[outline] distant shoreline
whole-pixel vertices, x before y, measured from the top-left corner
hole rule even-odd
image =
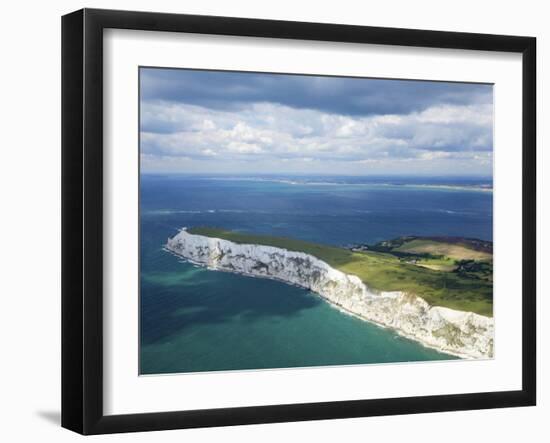
[[[188,177],[201,180],[222,181],[235,181],[277,183],[298,186],[358,186],[419,188],[442,189],[472,191],[493,192],[493,187],[487,184],[462,184],[440,183],[421,183],[421,177],[415,179],[419,181],[418,183],[403,183],[395,182],[390,178],[385,181],[378,181],[377,179],[365,177],[364,181],[353,181],[362,178],[361,176],[352,176],[346,177],[352,181],[343,180],[343,176],[327,176],[323,177],[317,176],[291,176],[287,177],[269,176],[254,176],[246,175],[240,176],[230,175],[184,175],[180,177]],[[316,178],[309,180],[304,180],[307,178]],[[334,180],[339,178],[342,179],[340,181]],[[156,174],[148,174],[147,175],[153,176]],[[173,176],[179,176],[177,173]]]
[[[455,191],[478,192],[483,192],[492,193],[493,189],[492,185],[481,183],[465,184],[453,183],[449,180],[450,183],[422,183],[423,177],[405,177],[401,178],[393,177],[373,177],[351,176],[329,176],[305,175],[279,176],[261,175],[257,176],[246,174],[241,175],[227,174],[163,174],[147,173],[142,175],[145,177],[168,176],[185,178],[187,177],[199,180],[249,182],[286,184],[292,186],[326,186],[363,187],[407,189],[412,190],[416,189],[421,190],[427,189]],[[407,179],[417,181],[416,183],[406,183]],[[462,180],[476,180],[465,176]],[[479,178],[480,181],[487,180]],[[396,181],[401,180],[405,182]]]

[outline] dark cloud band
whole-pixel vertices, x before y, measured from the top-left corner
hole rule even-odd
[[[492,85],[478,84],[403,80],[395,80],[274,74],[151,68],[141,68],[141,99],[147,101],[181,102],[221,110],[238,110],[251,103],[270,102],[300,109],[311,109],[329,113],[354,116],[364,116],[378,114],[405,114],[421,111],[430,107],[443,104],[456,105],[486,104],[492,102]]]

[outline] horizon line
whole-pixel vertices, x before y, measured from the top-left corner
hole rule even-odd
[[[291,172],[287,173],[281,172],[252,173],[244,172],[186,172],[164,171],[140,171],[139,175],[187,175],[191,176],[208,175],[242,176],[309,176],[344,177],[418,177],[441,178],[478,178],[493,179],[493,175],[473,174],[415,174],[391,173],[369,174],[350,174],[328,173],[319,173]]]

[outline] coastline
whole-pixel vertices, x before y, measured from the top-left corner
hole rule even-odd
[[[218,238],[188,233],[184,227],[178,234],[168,240],[165,249],[169,252],[194,264],[214,270],[279,281],[309,290],[340,311],[381,327],[394,330],[397,334],[432,349],[464,359],[493,358],[493,319],[479,314],[430,305],[421,297],[398,291],[388,292],[371,290],[357,277],[335,269],[322,260],[305,253],[256,244],[239,244]]]
[[[308,290],[312,294],[327,303],[333,308],[344,314],[372,324],[383,329],[390,329],[400,336],[413,341],[429,349],[435,350],[439,352],[457,357],[461,359],[470,359],[472,358],[461,353],[445,350],[445,351],[438,347],[432,346],[419,340],[413,336],[394,328],[392,328],[382,323],[367,319],[360,315],[336,303],[330,299],[304,286],[286,281],[280,278],[269,276],[260,276],[243,272],[231,271],[226,269],[209,267],[204,264],[185,257],[165,247],[163,250],[195,266],[218,272],[224,272],[232,274],[240,275],[251,278],[259,278],[271,280]]]
[[[296,179],[271,177],[235,176],[211,177],[202,177],[201,180],[224,181],[240,181],[263,182],[276,183],[289,185],[308,186],[348,186],[393,187],[410,187],[421,188],[438,189],[457,190],[472,191],[493,192],[493,185],[475,184],[470,185],[466,184],[455,184],[403,183],[394,183],[390,177],[387,182],[361,182],[339,181],[331,181],[332,176],[328,175],[325,180],[319,177],[316,181],[311,181]]]

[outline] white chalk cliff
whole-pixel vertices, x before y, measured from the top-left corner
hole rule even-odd
[[[393,329],[401,335],[419,342],[428,347],[463,358],[493,358],[494,323],[492,318],[473,313],[431,306],[419,296],[400,292],[373,292],[357,276],[346,274],[332,267],[325,262],[311,255],[275,247],[252,244],[238,244],[227,240],[192,234],[183,229],[178,234],[167,240],[166,249],[194,263],[213,269],[233,272],[251,276],[275,279],[302,287],[314,292],[331,303],[347,312],[367,321]]]

